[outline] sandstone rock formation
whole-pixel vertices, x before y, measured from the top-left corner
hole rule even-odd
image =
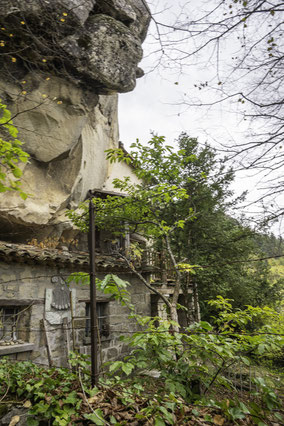
[[[2,0],[0,11],[1,42],[0,61],[1,70],[0,97],[8,106],[15,116],[14,123],[19,129],[19,139],[25,143],[24,148],[31,156],[30,162],[24,166],[22,188],[31,195],[24,201],[15,193],[6,193],[0,197],[0,222],[2,238],[20,241],[26,240],[27,236],[48,235],[56,230],[58,235],[70,227],[64,215],[65,208],[74,207],[85,198],[89,188],[111,189],[112,178],[132,171],[106,163],[104,150],[118,145],[117,102],[117,93],[133,90],[137,76],[142,75],[138,65],[142,57],[141,44],[145,37],[150,18],[145,0]]]

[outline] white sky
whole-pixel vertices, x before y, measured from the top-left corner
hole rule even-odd
[[[244,140],[244,132],[247,124],[239,120],[241,119],[231,112],[226,110],[223,105],[210,110],[198,108],[187,108],[183,105],[177,105],[185,95],[197,93],[194,84],[201,79],[210,79],[215,77],[216,69],[207,62],[198,66],[189,66],[183,73],[158,69],[148,74],[147,70],[152,66],[154,57],[145,58],[140,65],[147,72],[145,76],[137,81],[137,86],[133,92],[119,95],[119,115],[120,139],[127,149],[137,138],[143,143],[147,143],[151,136],[150,132],[153,131],[159,135],[166,136],[167,144],[172,144],[181,132],[185,132],[192,137],[197,137],[202,144],[206,141],[218,148],[220,143],[227,143],[233,140],[237,141]],[[252,172],[239,172],[236,176],[234,187],[237,196],[245,190],[249,190],[248,200],[251,201],[259,197],[261,191],[254,189],[260,177],[254,177]],[[144,44],[144,51],[146,56],[151,48],[149,37]],[[162,4],[176,4],[176,0],[168,0]],[[279,228],[276,224],[273,228],[274,233],[279,234]],[[253,212],[257,210],[254,205],[249,212]],[[195,0],[201,4],[204,0]],[[171,19],[170,13],[166,18]]]

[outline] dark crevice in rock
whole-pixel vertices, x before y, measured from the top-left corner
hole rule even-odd
[[[130,18],[120,13],[116,10],[114,10],[112,6],[112,2],[108,1],[98,1],[94,7],[90,14],[90,16],[94,15],[101,14],[107,15],[119,21],[129,28],[131,24],[132,22],[133,24],[133,19]]]
[[[57,157],[54,158],[50,161],[44,164],[46,164],[51,165],[49,164],[59,162],[66,159],[70,156],[71,149],[68,150],[62,153]]]

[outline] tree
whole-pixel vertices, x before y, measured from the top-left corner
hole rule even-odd
[[[265,203],[270,218],[277,218],[284,214],[283,205],[277,203],[277,198],[283,190],[283,171],[284,159],[282,150],[283,140],[283,18],[284,3],[274,0],[253,0],[249,1],[239,0],[225,1],[221,0],[205,1],[195,2],[181,2],[179,8],[175,3],[168,2],[166,10],[159,3],[153,11],[162,10],[161,14],[153,13],[152,17],[156,30],[153,36],[156,42],[153,50],[160,50],[156,65],[169,68],[178,72],[186,73],[189,66],[200,66],[201,70],[205,68],[212,69],[204,80],[198,81],[180,102],[191,107],[212,107],[224,103],[240,115],[242,124],[246,120],[248,124],[245,140],[230,144],[223,142],[223,148],[231,159],[237,159],[241,168],[257,170],[262,177],[262,196],[257,200]]]
[[[278,283],[271,284],[268,261],[250,262],[249,259],[263,258],[264,251],[259,248],[257,241],[259,235],[247,225],[243,218],[236,219],[232,217],[233,209],[237,208],[239,201],[244,197],[234,198],[230,187],[234,179],[232,168],[226,168],[223,161],[219,159],[215,150],[208,145],[203,146],[199,144],[197,139],[181,134],[177,142],[179,151],[183,153],[184,159],[194,156],[194,161],[188,161],[184,160],[182,169],[179,175],[179,185],[186,190],[188,197],[171,204],[165,213],[167,221],[170,216],[174,220],[183,215],[189,210],[193,210],[195,218],[185,223],[183,228],[176,228],[171,235],[172,246],[175,254],[179,259],[186,259],[187,264],[200,265],[190,276],[190,286],[198,289],[200,306],[203,317],[208,317],[208,305],[206,301],[219,295],[235,299],[234,306],[241,308],[248,304],[255,306],[273,305],[280,299]],[[187,281],[183,281],[183,288],[184,294],[188,294]],[[187,298],[189,307],[191,300],[190,293]]]
[[[19,162],[25,163],[28,161],[29,155],[21,149],[22,142],[17,139],[18,130],[13,124],[11,113],[4,104],[0,101],[0,177],[0,192],[11,191],[18,191],[20,195],[24,200],[28,195],[22,191],[20,187],[21,184],[20,179],[22,175],[22,171],[19,166]]]
[[[96,210],[96,226],[109,231],[116,235],[124,235],[126,224],[129,232],[139,234],[148,242],[148,247],[155,248],[158,240],[167,253],[175,274],[175,283],[173,295],[168,299],[153,286],[147,282],[135,266],[135,257],[128,256],[118,251],[116,255],[122,258],[130,269],[137,275],[144,285],[153,291],[164,301],[170,312],[170,316],[173,321],[178,322],[177,307],[184,271],[192,269],[190,265],[180,264],[180,257],[173,252],[171,237],[175,229],[184,227],[185,222],[193,219],[193,211],[190,207],[187,212],[182,211],[180,215],[176,214],[172,217],[166,214],[170,206],[188,197],[186,190],[180,185],[184,178],[180,175],[185,163],[195,161],[195,155],[184,156],[184,151],[180,150],[176,153],[171,146],[165,144],[165,137],[154,136],[145,147],[138,141],[131,146],[133,150],[128,156],[122,148],[107,150],[107,158],[111,161],[125,162],[133,166],[133,171],[141,183],[133,184],[128,177],[113,180],[114,186],[128,196],[108,196],[104,199],[98,198],[93,199]],[[88,205],[84,203],[79,206],[79,212],[71,211],[68,215],[79,228],[85,232],[88,228]],[[135,246],[134,251],[136,256],[140,249]],[[185,179],[190,182],[191,177]]]
[[[200,292],[203,308],[207,299],[220,294],[227,297],[238,294],[236,306],[242,307],[247,304],[257,304],[273,298],[274,294],[269,285],[266,265],[256,268],[246,262],[251,258],[257,257],[255,234],[249,227],[242,224],[228,215],[228,209],[236,204],[238,200],[233,199],[229,186],[233,179],[232,169],[227,169],[219,162],[213,149],[208,146],[200,148],[197,140],[182,133],[178,141],[179,149],[175,152],[171,146],[165,144],[165,138],[154,136],[145,147],[138,141],[132,145],[132,150],[128,156],[122,149],[108,150],[107,156],[110,161],[122,161],[132,164],[134,172],[140,180],[140,184],[133,184],[129,178],[115,179],[114,186],[127,196],[108,196],[103,199],[97,197],[94,201],[96,209],[96,225],[117,235],[125,235],[126,223],[129,232],[138,234],[148,240],[148,247],[156,252],[164,251],[175,274],[174,293],[170,299],[165,298],[155,287],[146,281],[135,264],[135,256],[141,256],[139,247],[132,247],[133,255],[128,256],[120,251],[116,253],[139,278],[143,283],[163,300],[170,311],[172,320],[177,321],[177,309],[180,292],[188,295],[188,275],[191,285],[196,285]],[[78,212],[71,211],[69,215],[77,226],[85,232],[88,228],[88,205],[83,202]]]

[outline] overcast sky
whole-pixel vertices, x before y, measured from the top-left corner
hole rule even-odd
[[[217,69],[207,61],[201,61],[199,65],[191,64],[181,72],[179,68],[168,70],[159,68],[149,73],[154,63],[155,56],[148,57],[149,53],[153,48],[151,36],[144,44],[145,57],[140,65],[146,72],[145,76],[137,81],[137,86],[133,92],[119,95],[119,114],[120,140],[124,143],[126,148],[138,138],[142,143],[146,143],[151,137],[151,131],[166,137],[168,144],[172,144],[181,132],[185,132],[192,137],[197,137],[202,144],[206,141],[220,149],[220,143],[225,143],[244,140],[244,134],[247,124],[240,120],[240,117],[222,105],[210,109],[206,108],[188,108],[182,103],[178,105],[185,96],[194,96],[196,89],[194,85],[197,81],[215,78]],[[249,190],[249,202],[259,197],[261,190],[256,190],[255,186],[259,180],[259,176],[253,177],[254,172],[238,172],[233,190],[239,195],[243,190]],[[177,10],[177,0],[169,0],[161,3],[172,6],[164,16],[168,20],[172,19],[173,15]],[[203,0],[194,0],[196,5],[203,5]],[[258,211],[255,206],[250,207],[250,212]],[[279,229],[276,225],[273,229],[275,233],[279,234]],[[231,55],[232,45],[228,49],[228,55]],[[160,7],[161,1],[156,3],[156,8]],[[148,32],[153,33],[153,28]]]

